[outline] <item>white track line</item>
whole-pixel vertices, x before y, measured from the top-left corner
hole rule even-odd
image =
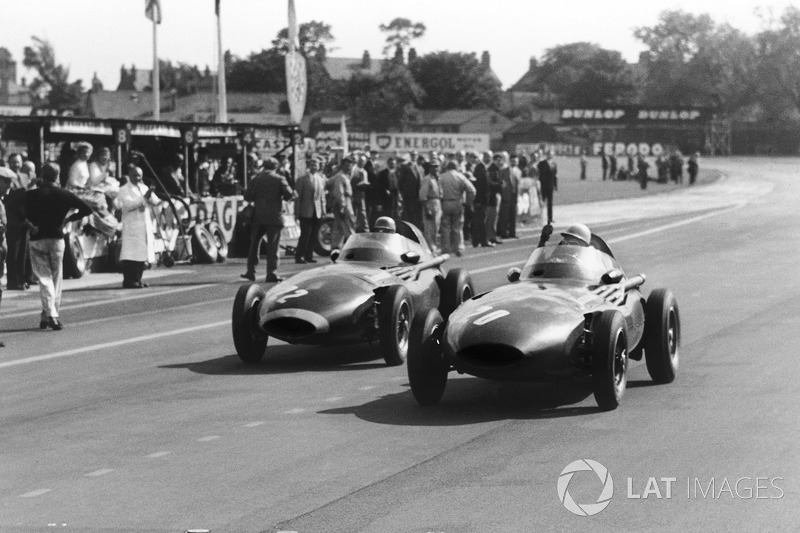
[[[30,498],[39,496],[51,491],[53,489],[39,489],[21,495],[18,497],[25,498]]]
[[[727,213],[743,207],[746,204],[739,204],[729,208],[705,214],[649,229],[639,232],[608,239],[606,242],[612,244],[649,235],[658,232],[693,223],[700,220]],[[508,268],[515,266],[521,266],[527,260],[527,256],[525,259],[478,269],[470,269],[470,274],[477,274],[490,271]]]
[[[99,477],[110,473],[114,471],[113,469],[100,469],[95,471],[85,474],[85,477]]]
[[[25,364],[75,355],[93,351],[187,333],[205,329],[230,325],[229,320],[205,324],[147,335],[58,352],[0,363],[0,369]],[[611,244],[644,236],[689,224],[708,218],[724,214],[742,207],[746,204],[738,204],[726,209],[700,215],[679,221],[639,232],[621,236],[610,239],[606,242]],[[479,269],[471,270],[471,274],[476,274],[520,265],[524,260]],[[156,296],[168,293],[212,286],[209,284],[187,288],[176,289],[152,295]],[[292,414],[304,411],[303,409],[288,411],[287,414]],[[98,305],[99,301],[86,304],[78,304],[81,306]],[[120,299],[108,300],[112,303]],[[406,379],[400,377],[392,379]]]
[[[172,294],[194,290],[202,289],[214,286],[214,284],[204,284],[187,287],[183,287],[157,292],[149,292],[128,296],[120,296],[113,298],[71,305],[62,306],[61,311],[85,308],[113,303],[129,301],[164,296],[162,295]],[[41,308],[37,308],[25,311],[15,311],[8,313],[0,314],[0,319],[14,318],[26,316],[37,315],[41,314]]]
[[[105,343],[99,344],[36,356],[0,363],[0,369],[20,365],[76,355],[88,352],[94,351],[166,337],[178,335],[206,329],[224,326],[230,326],[230,320],[211,323],[146,335]]]

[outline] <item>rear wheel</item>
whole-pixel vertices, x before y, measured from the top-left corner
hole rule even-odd
[[[258,322],[260,305],[266,292],[256,284],[247,284],[240,287],[237,292],[232,311],[232,335],[238,356],[245,364],[254,364],[259,362],[263,357],[268,341],[268,335],[260,329]]]
[[[645,304],[645,358],[648,372],[655,383],[664,384],[672,382],[675,378],[679,363],[680,321],[677,301],[671,291],[664,289],[657,289],[652,291]]]
[[[380,331],[379,333],[381,352],[388,366],[401,366],[406,359],[408,351],[410,327],[413,315],[413,302],[407,289],[401,285],[395,285],[388,288],[380,298],[378,313]]]
[[[592,370],[593,392],[598,406],[603,410],[612,410],[617,408],[625,392],[627,383],[628,352],[627,337],[624,319],[619,311],[611,310],[606,310],[597,318],[598,322],[594,330],[594,348]]]
[[[196,224],[192,229],[192,243],[194,255],[199,263],[214,263],[217,259],[218,254],[213,235],[209,231],[206,227],[200,224]]]
[[[407,367],[410,387],[413,395],[417,402],[424,406],[436,405],[440,401],[446,386],[449,367],[443,356],[441,344],[441,338],[443,327],[443,320],[441,314],[435,309],[431,309],[426,313],[420,313],[413,320],[410,333]]]
[[[447,320],[452,312],[465,301],[471,298],[475,293],[474,286],[470,274],[465,270],[460,268],[456,268],[449,271],[444,281],[441,293],[441,300],[439,308],[443,319]]]

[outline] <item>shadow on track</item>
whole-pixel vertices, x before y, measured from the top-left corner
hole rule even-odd
[[[365,345],[347,345],[331,347],[281,345],[267,348],[266,354],[260,363],[253,365],[246,365],[235,354],[200,362],[159,366],[159,368],[180,369],[187,369],[193,372],[209,375],[263,375],[314,372],[328,372],[351,371],[386,368],[386,364],[377,355],[377,348]]]
[[[319,411],[320,414],[339,415],[354,415],[364,421],[381,424],[408,426],[458,426],[504,420],[527,420],[583,416],[601,412],[597,406],[574,406],[591,395],[591,383],[579,381],[559,384],[542,384],[495,382],[474,378],[457,378],[449,381],[444,396],[438,406],[423,407],[416,403],[409,389],[400,393],[390,394],[361,405]]]

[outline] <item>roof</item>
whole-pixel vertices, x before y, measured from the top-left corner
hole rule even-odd
[[[363,68],[363,58],[348,58],[326,57],[323,64],[332,80],[348,80],[357,72],[365,74],[374,75],[379,74],[386,59],[371,59],[369,68]]]
[[[132,91],[101,91],[90,91],[87,102],[87,114],[96,118],[114,118],[127,119],[152,118],[153,112],[152,93]],[[286,96],[282,93],[227,93],[226,98],[229,117],[239,122],[271,123],[282,122],[286,109]],[[199,92],[194,94],[175,98],[168,93],[161,94],[161,119],[171,121],[199,121],[203,122],[215,117],[217,110],[217,95],[209,92]]]

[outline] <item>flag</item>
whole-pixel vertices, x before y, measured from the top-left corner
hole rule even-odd
[[[343,156],[347,156],[349,154],[348,137],[347,132],[345,115],[341,115],[341,121],[340,132],[342,139],[341,144],[343,151]]]
[[[294,0],[288,0],[288,30],[289,50],[292,51],[294,50],[297,44],[297,27],[295,11]]]
[[[218,16],[220,15],[220,0],[215,0],[215,15]]]
[[[148,18],[153,21],[157,24],[161,24],[162,18],[160,0],[145,0],[146,8],[145,13]]]

